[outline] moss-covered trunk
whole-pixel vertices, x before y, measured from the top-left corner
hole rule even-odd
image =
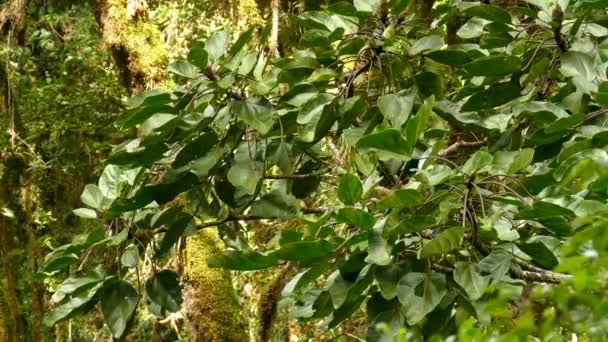
[[[140,92],[147,88],[163,87],[166,79],[166,67],[168,59],[167,51],[161,39],[160,34],[156,26],[148,21],[147,4],[145,0],[90,0],[95,13],[96,19],[100,27],[104,44],[111,50],[125,87],[132,93]]]
[[[237,296],[234,290],[229,270],[207,267],[207,260],[209,256],[222,250],[222,243],[215,229],[204,229],[195,235],[188,238],[186,243],[185,254],[186,264],[184,278],[184,303],[191,342],[239,342],[247,340],[247,330],[242,318]]]

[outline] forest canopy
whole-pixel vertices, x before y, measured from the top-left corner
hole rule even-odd
[[[603,231],[608,224],[608,4],[603,0],[359,0],[349,1],[257,0],[96,0],[75,4],[70,1],[7,0],[0,9],[0,113],[3,117],[0,143],[0,341],[438,341],[603,340],[608,334],[607,270],[608,242]]]

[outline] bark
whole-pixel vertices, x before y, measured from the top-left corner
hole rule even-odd
[[[22,45],[24,41],[25,23],[26,14],[27,12],[28,0],[13,0],[0,11],[0,36],[9,37],[9,44],[14,45]]]
[[[166,67],[168,59],[167,51],[161,39],[159,31],[154,24],[148,22],[147,13],[147,3],[143,0],[90,0],[93,8],[96,19],[100,27],[104,44],[111,50],[116,64],[120,72],[123,83],[130,93],[135,93],[145,90],[146,88],[163,87],[166,80]]]
[[[280,10],[280,0],[272,0],[271,2],[272,24],[272,28],[270,36],[269,47],[270,53],[272,57],[277,58],[279,57],[279,51],[278,47],[279,41],[278,42],[279,32]]]
[[[425,26],[429,26],[432,22],[431,13],[435,0],[416,0],[416,4],[418,12],[417,15],[421,20],[423,25]]]
[[[246,326],[241,316],[241,310],[238,299],[232,284],[231,275],[228,270],[216,268],[209,268],[206,263],[209,256],[222,250],[222,243],[219,236],[214,228],[208,228],[200,231],[187,239],[185,251],[184,298],[184,305],[186,312],[186,318],[191,342],[235,342],[246,341],[248,336]]]

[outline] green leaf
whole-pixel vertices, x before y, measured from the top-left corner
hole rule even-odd
[[[227,174],[227,178],[233,186],[243,188],[247,193],[251,195],[255,193],[257,186],[263,175],[263,163],[255,161],[248,160],[246,161],[241,161],[234,164],[229,170]]]
[[[416,206],[422,203],[423,199],[422,195],[419,191],[412,189],[401,189],[394,191],[386,197],[377,203],[376,209],[380,211],[384,211],[390,209],[396,209],[411,208]]]
[[[398,297],[404,308],[407,321],[409,325],[414,325],[420,322],[428,314],[436,308],[447,293],[445,275],[437,273],[420,273],[412,272],[401,278],[398,284]]]
[[[433,256],[443,255],[455,249],[458,249],[461,245],[461,240],[464,234],[464,227],[456,227],[445,230],[436,237],[429,241],[424,243],[418,254],[418,258],[421,259],[427,258]]]
[[[491,56],[487,57],[483,57],[475,60],[462,66],[469,76],[501,76],[513,73],[519,70],[521,62],[519,58],[512,56]]]
[[[532,257],[532,262],[536,265],[543,268],[550,270],[554,268],[559,264],[559,260],[547,243],[542,237],[536,236],[527,241],[526,243],[517,246],[525,253]]]
[[[491,165],[493,160],[493,156],[488,152],[484,150],[479,150],[470,157],[462,168],[463,172],[470,174],[473,172],[479,172],[483,170],[487,167]]]
[[[240,120],[242,120],[248,125],[260,132],[260,134],[265,135],[272,129],[274,123],[271,104],[266,99],[259,97],[253,97],[243,101],[234,101],[231,106],[232,110]]]
[[[110,329],[114,338],[120,339],[125,333],[129,322],[133,316],[139,300],[139,294],[128,281],[120,280],[112,283],[103,290],[100,302],[104,320]]]
[[[493,108],[507,103],[521,96],[521,88],[518,84],[510,83],[504,83],[502,84],[496,84],[491,86],[487,89],[477,92],[470,97],[466,103],[462,106],[462,110],[466,112],[473,111],[480,111],[480,110]]]
[[[339,183],[337,191],[337,195],[339,200],[343,203],[347,205],[353,205],[361,199],[363,191],[361,183],[358,177],[349,173],[342,175]]]
[[[80,291],[86,288],[91,287],[103,281],[105,276],[101,270],[97,269],[93,269],[84,273],[73,274],[62,282],[57,288],[54,294],[52,295],[51,300],[56,303],[61,302],[66,296]]]
[[[202,134],[190,142],[186,144],[182,150],[176,155],[175,159],[172,164],[173,168],[178,168],[183,166],[192,161],[205,155],[219,140],[218,136],[215,132],[211,131]]]
[[[467,14],[478,17],[495,22],[511,24],[511,15],[505,10],[496,6],[482,4],[482,5],[470,7],[465,10]]]
[[[133,268],[137,267],[139,260],[139,253],[138,249],[136,245],[129,245],[124,251],[121,256],[121,264],[129,268]]]
[[[207,41],[205,49],[207,52],[210,59],[215,60],[224,55],[228,46],[230,39],[230,35],[227,29],[216,32],[212,35],[211,35]]]
[[[197,71],[195,66],[188,61],[182,59],[169,64],[168,69],[169,72],[179,76],[191,79],[197,77]]]
[[[183,302],[181,290],[177,275],[174,271],[168,270],[162,270],[146,280],[145,287],[147,296],[150,301],[159,305],[170,312],[175,312],[179,311],[182,303]]]
[[[543,219],[550,219],[556,217],[562,216],[566,216],[575,217],[574,211],[549,202],[538,201],[533,204],[533,209],[525,209],[520,211],[515,214],[514,219],[526,219],[530,220]]]
[[[376,222],[369,237],[368,242],[368,255],[365,260],[367,262],[371,264],[381,265],[382,266],[390,264],[392,247],[384,237],[384,231],[386,226],[386,222],[388,217],[384,217]]]
[[[465,291],[471,300],[477,300],[484,294],[485,290],[488,285],[488,279],[482,276],[477,269],[476,265],[471,264],[463,262],[456,263],[453,276],[456,283],[462,287]]]
[[[600,84],[598,88],[597,92],[595,95],[595,100],[601,105],[605,107],[608,107],[608,82],[605,81]]]
[[[408,144],[408,149],[413,149],[417,142],[419,137],[420,137],[426,128],[428,118],[430,118],[434,104],[435,98],[434,96],[429,96],[420,107],[416,115],[408,121],[406,128],[406,140]]]
[[[393,128],[400,128],[408,119],[413,107],[414,99],[413,94],[404,94],[400,95],[394,94],[380,96],[377,105],[380,111],[391,123]]]
[[[494,250],[494,251],[480,261],[478,269],[481,274],[485,274],[490,276],[491,280],[490,284],[496,284],[500,282],[505,276],[509,270],[511,266],[511,262],[513,258],[513,254],[501,249]]]
[[[297,201],[295,197],[278,190],[274,190],[262,196],[259,200],[252,203],[251,208],[251,213],[253,215],[265,218],[293,218],[298,212]]]
[[[59,322],[72,317],[81,313],[96,301],[96,296],[103,284],[103,282],[99,282],[98,284],[84,291],[73,297],[67,302],[53,309],[46,314],[43,321],[46,326],[51,327]]]
[[[204,70],[207,65],[208,61],[208,54],[206,50],[205,50],[203,46],[196,44],[190,49],[187,59],[189,62],[197,67],[202,70]]]
[[[289,243],[282,245],[280,249],[271,253],[270,256],[283,260],[296,261],[308,261],[328,256],[334,251],[334,246],[329,242],[325,240],[317,240],[315,241],[305,241]]]
[[[97,213],[95,210],[87,208],[77,208],[79,209],[74,209],[73,212],[76,215],[83,218],[89,219],[93,219],[97,218]]]
[[[416,41],[409,50],[408,53],[411,55],[415,55],[428,50],[432,50],[440,48],[444,45],[443,37],[439,35],[429,35],[424,37],[423,37]]]
[[[211,255],[207,261],[207,265],[210,267],[219,268],[223,268],[233,270],[245,271],[265,269],[279,265],[276,257],[272,256],[266,256],[256,252],[246,252],[231,250],[216,254]]]
[[[409,152],[407,148],[407,143],[399,131],[395,129],[388,129],[383,131],[376,133],[363,136],[356,144],[357,147],[361,153],[374,152],[382,159],[386,158],[390,158],[404,160],[409,160]]]
[[[470,62],[470,59],[469,55],[462,51],[456,50],[435,50],[437,51],[432,51],[426,54],[425,56],[439,63],[448,65],[453,66],[461,66]]]
[[[378,10],[381,4],[381,0],[354,0],[354,2],[353,3],[357,10],[362,12],[366,12],[377,13]]]
[[[102,209],[102,206],[104,197],[101,191],[97,185],[91,184],[87,184],[84,189],[80,197],[82,202],[86,205],[92,208],[97,209]]]
[[[371,230],[376,222],[376,218],[369,213],[361,209],[355,208],[342,208],[337,211],[335,216],[337,222],[344,223],[358,227],[359,227],[367,231]]]
[[[562,54],[560,58],[561,64],[560,70],[563,75],[567,77],[572,77],[574,83],[578,89],[588,94],[592,92],[596,91],[597,87],[594,82],[599,75],[599,71],[591,55],[577,51],[569,51]]]
[[[379,267],[376,270],[375,275],[381,294],[383,298],[389,300],[397,297],[398,293],[398,288],[399,280],[409,272],[411,268],[408,264],[390,264],[390,265]]]
[[[178,241],[182,236],[192,218],[189,214],[180,213],[180,214],[170,225],[164,235],[158,249],[155,253],[155,258],[159,258],[164,256]]]

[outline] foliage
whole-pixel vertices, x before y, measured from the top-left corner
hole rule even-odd
[[[219,31],[169,67],[179,84],[171,91],[150,90],[132,97],[120,123],[125,130],[138,126],[142,135],[114,147],[97,185],[88,185],[81,199],[90,209],[77,211],[87,217],[96,216],[108,223],[108,229],[95,230],[50,253],[42,270],[48,274],[85,262],[89,249],[120,250],[106,260],[106,275],[84,287],[64,292],[59,306],[48,314],[53,322],[80,314],[100,300],[102,309],[118,298],[113,291],[125,290],[126,300],[104,317],[116,337],[120,337],[137,301],[130,295],[140,287],[115,280],[132,272],[131,266],[118,263],[123,250],[137,246],[139,256],[164,265],[170,254],[179,253],[177,241],[201,229],[218,229],[228,250],[209,258],[209,266],[253,271],[291,262],[297,269],[281,293],[295,301],[290,315],[303,321],[320,321],[320,328],[334,328],[364,307],[369,325],[368,341],[456,336],[460,340],[484,340],[492,336],[515,339],[533,336],[544,341],[571,334],[593,340],[606,334],[605,263],[607,244],[602,230],[608,220],[606,128],[604,124],[606,76],[604,2],[591,0],[567,1],[529,1],[521,7],[508,8],[463,1],[438,2],[433,8],[433,24],[418,20],[408,1],[370,1],[338,2],[296,17],[303,32],[292,55],[270,60],[264,48],[252,42],[250,30],[233,40],[227,30]],[[148,310],[161,316],[177,309],[179,287],[172,270],[160,270],[145,282],[154,285],[159,276],[171,280],[146,291]],[[248,220],[294,220],[303,222],[301,230],[279,230],[274,243],[258,250],[249,243]],[[74,273],[65,281],[72,282],[81,275]],[[100,289],[109,295],[95,296]],[[174,205],[184,199],[187,206]]]

